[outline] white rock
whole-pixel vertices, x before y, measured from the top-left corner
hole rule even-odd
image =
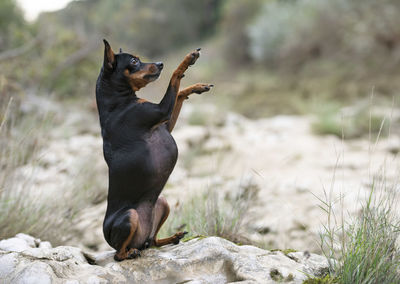
[[[0,242],[0,250],[14,252],[20,252],[30,248],[32,248],[25,240],[15,237],[13,238],[2,240]]]
[[[11,274],[14,272],[17,262],[18,262],[16,253],[10,253],[6,254],[0,255],[0,279],[2,279],[6,278]]]
[[[81,250],[78,248],[66,246],[61,246],[54,248],[30,248],[20,253],[24,256],[36,258],[41,259],[47,259],[62,262],[67,260],[72,259],[81,263],[87,263],[87,262]]]
[[[27,243],[27,245],[33,248],[34,247],[36,247],[36,242],[35,238],[29,235],[22,233],[20,233],[15,236],[15,237],[23,240]]]
[[[23,252],[3,255],[0,259],[0,283],[86,283],[175,283],[179,282],[192,283],[224,283],[242,281],[241,283],[274,283],[276,279],[294,283],[302,283],[308,276],[319,276],[327,271],[328,264],[325,258],[314,254],[292,253],[286,255],[279,251],[275,252],[268,251],[252,246],[238,246],[224,239],[216,237],[209,237],[202,239],[195,239],[175,245],[166,246],[159,249],[149,249],[142,251],[142,256],[136,259],[117,262],[113,260],[113,251],[96,254],[83,253],[77,248],[64,246],[51,249],[39,248],[31,248]],[[87,263],[88,258],[93,265]]]
[[[22,284],[29,284],[36,283],[45,284],[49,284],[53,283],[52,279],[56,279],[56,275],[54,274],[50,265],[43,262],[35,261],[24,267],[9,283]]]
[[[38,247],[40,248],[51,249],[52,247],[51,243],[47,241],[43,241],[45,242],[40,242],[39,246]]]

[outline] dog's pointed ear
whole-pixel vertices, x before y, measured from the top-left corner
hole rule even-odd
[[[110,70],[114,69],[115,65],[115,55],[110,45],[107,41],[108,40],[103,39],[104,45],[105,45],[104,56],[104,61],[103,65],[105,69]]]

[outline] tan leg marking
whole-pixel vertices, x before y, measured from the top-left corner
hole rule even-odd
[[[170,85],[176,90],[179,90],[180,82],[184,75],[184,73],[188,68],[189,66],[194,64],[199,57],[200,55],[200,48],[199,48],[194,51],[186,55],[184,59],[177,68],[174,72],[172,76],[170,81]]]
[[[211,84],[198,83],[193,85],[192,85],[182,90],[178,93],[177,97],[171,117],[168,123],[168,129],[170,133],[173,129],[176,123],[178,117],[180,113],[184,100],[187,99],[190,94],[195,93],[201,94],[201,93],[209,91],[213,85]]]
[[[130,209],[130,214],[129,218],[131,226],[130,228],[130,232],[127,238],[124,242],[122,246],[115,256],[115,259],[120,261],[125,259],[128,258],[128,257],[130,253],[130,249],[128,252],[127,248],[130,243],[131,242],[133,237],[139,226],[139,218],[138,214],[135,209]]]
[[[170,209],[168,204],[165,198],[164,197],[160,197],[158,201],[158,208],[155,209],[158,210],[157,214],[161,214],[161,219],[159,223],[158,223],[153,236],[154,236],[154,245],[158,247],[169,244],[173,243],[174,244],[178,244],[180,239],[182,239],[186,233],[187,232],[179,232],[170,237],[162,239],[157,239],[157,235],[160,229],[168,217],[170,212]]]

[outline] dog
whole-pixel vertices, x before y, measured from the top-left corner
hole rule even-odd
[[[160,103],[156,104],[136,96],[136,92],[158,78],[163,68],[163,62],[149,63],[144,63],[136,56],[122,52],[115,54],[108,42],[104,38],[104,61],[96,85],[96,99],[103,141],[103,154],[109,169],[109,184],[107,202],[107,208],[103,225],[104,237],[108,244],[116,250],[114,258],[117,261],[134,258],[140,255],[140,251],[151,246],[161,246],[169,244],[178,244],[187,232],[178,232],[172,236],[164,239],[158,239],[157,234],[170,213],[169,206],[166,199],[160,195],[176,163],[178,155],[177,146],[171,134],[180,112],[184,100],[194,93],[200,94],[209,91],[214,85],[199,83],[180,90],[180,82],[189,66],[193,65],[200,56],[200,48],[186,55],[184,59],[173,73],[166,92]]]

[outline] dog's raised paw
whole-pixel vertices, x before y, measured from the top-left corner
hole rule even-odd
[[[198,84],[197,84],[194,90],[194,93],[198,94],[202,94],[201,93],[209,91],[214,85],[212,84],[204,84],[200,83]]]
[[[201,48],[197,48],[196,50],[188,54],[186,57],[188,61],[188,64],[189,66],[194,64],[196,62],[200,55],[200,52]]]

